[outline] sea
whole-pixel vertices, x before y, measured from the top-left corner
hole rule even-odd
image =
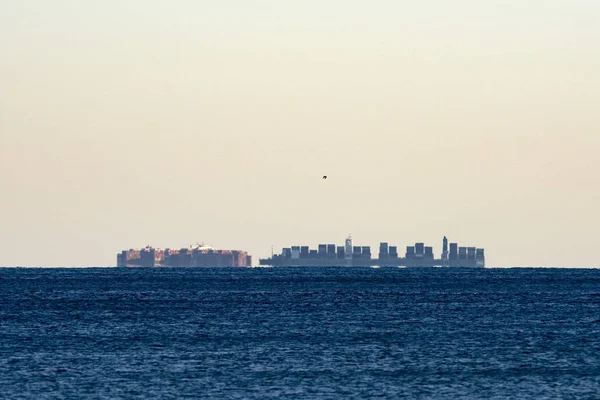
[[[160,268],[148,269],[102,268],[0,268],[0,399],[338,399],[407,398],[430,399],[600,399],[600,270],[594,269],[325,268]]]

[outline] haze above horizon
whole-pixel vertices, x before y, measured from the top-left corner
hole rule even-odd
[[[600,3],[587,0],[477,1],[308,0],[300,1],[239,0],[207,1],[111,0],[92,2],[31,0],[19,2],[0,1],[0,239],[0,265],[114,265],[117,251],[131,247],[185,247],[200,240],[220,248],[247,249],[256,260],[293,244],[341,243],[349,232],[358,243],[375,247],[383,240],[402,248],[417,241],[428,243],[439,256],[443,235],[455,242],[484,247],[488,266],[531,265],[596,266],[596,245],[600,220],[600,132],[600,45]]]

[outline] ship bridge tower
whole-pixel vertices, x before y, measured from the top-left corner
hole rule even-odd
[[[445,235],[443,239],[442,258],[442,265],[447,266],[448,264],[448,240],[446,236]]]
[[[345,242],[345,265],[348,266],[352,266],[352,257],[353,251],[352,238],[350,234],[346,239]]]

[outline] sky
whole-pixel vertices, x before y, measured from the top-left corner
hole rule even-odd
[[[45,266],[114,266],[120,249],[147,246],[179,248],[201,241],[218,248],[249,250],[255,261],[291,245],[341,244],[349,233],[356,244],[377,247],[382,240],[402,248],[418,241],[427,242],[439,257],[443,235],[462,245],[485,247],[487,266],[543,266],[596,267],[600,220],[600,3],[596,0],[425,0],[421,1],[383,0],[218,0],[105,0],[101,2],[56,0],[0,1],[0,265]]]

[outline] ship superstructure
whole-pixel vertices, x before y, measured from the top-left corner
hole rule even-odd
[[[267,259],[260,259],[260,265],[281,266],[349,266],[414,267],[431,267],[435,266],[450,267],[485,267],[485,257],[483,248],[458,246],[458,243],[448,243],[448,239],[443,237],[441,259],[434,258],[433,247],[426,246],[422,241],[406,247],[404,257],[399,256],[398,246],[391,246],[386,242],[380,243],[379,248],[378,258],[372,258],[370,246],[355,246],[350,236],[346,239],[344,247],[333,244],[319,244],[317,248],[313,250],[306,246],[294,246],[283,248],[281,254],[275,255]]]

